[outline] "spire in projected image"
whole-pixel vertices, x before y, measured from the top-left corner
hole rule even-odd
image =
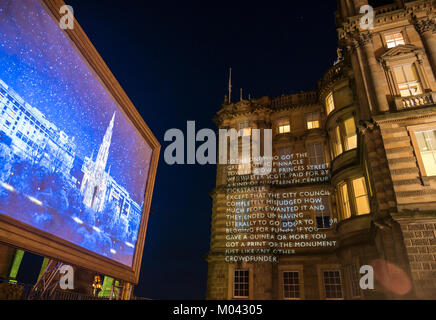
[[[81,191],[83,195],[83,203],[87,206],[98,212],[102,211],[104,207],[104,202],[109,174],[105,173],[113,132],[115,117],[115,111],[104,136],[98,152],[97,157],[94,164],[92,157],[90,160],[90,164],[83,178]]]

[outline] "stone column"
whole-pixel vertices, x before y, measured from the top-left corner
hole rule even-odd
[[[384,73],[382,69],[375,56],[374,47],[372,41],[372,34],[368,33],[359,33],[357,37],[357,44],[362,50],[362,60],[363,68],[368,76],[368,82],[372,84],[368,89],[372,89],[375,97],[376,107],[376,111],[381,112],[385,112],[389,110],[388,102],[386,96],[388,87],[386,78]]]
[[[436,79],[436,39],[433,34],[436,30],[435,22],[431,19],[425,19],[423,20],[415,21],[415,27],[420,35],[424,45],[425,50],[431,65],[434,74]]]
[[[347,50],[350,56],[352,68],[355,75],[355,79],[357,88],[357,95],[359,99],[360,105],[360,120],[369,120],[371,112],[371,100],[364,77],[362,73],[362,67],[360,63],[360,56],[358,52],[359,49],[351,44],[347,44]]]

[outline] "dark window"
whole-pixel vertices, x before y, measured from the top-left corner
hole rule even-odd
[[[235,270],[234,273],[234,297],[237,298],[248,298],[249,296],[249,271],[247,270]]]
[[[283,273],[283,280],[284,298],[289,299],[299,299],[300,297],[299,272],[292,272],[286,271],[284,272]]]
[[[317,209],[315,216],[317,227],[319,229],[329,229],[331,226],[330,208],[329,204],[329,200],[328,196],[321,197],[322,201],[321,205],[317,205]]]
[[[324,271],[323,274],[324,287],[325,291],[325,295],[326,299],[343,299],[342,286],[340,271],[338,270],[333,270],[331,271]]]
[[[330,217],[328,216],[317,216],[316,218],[317,228],[320,229],[329,229],[331,225],[330,222]]]

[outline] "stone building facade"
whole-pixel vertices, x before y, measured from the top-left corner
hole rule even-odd
[[[339,43],[338,60],[319,82],[317,91],[282,96],[243,100],[231,104],[228,98],[214,118],[219,129],[240,129],[239,143],[255,129],[272,129],[272,140],[276,174],[261,178],[254,176],[246,166],[234,172],[230,165],[218,165],[216,187],[211,193],[213,204],[207,295],[208,299],[436,299],[436,47],[435,2],[430,0],[402,1],[339,0],[336,15]],[[283,244],[278,238],[285,224],[279,220],[280,228],[261,233],[258,216],[238,213],[269,212],[286,212],[282,205],[287,194],[303,195],[298,201],[306,201],[315,192],[321,206],[302,206],[289,217],[291,227],[285,234],[293,239],[292,245]],[[269,242],[257,241],[255,257],[267,252],[270,260],[228,259],[229,255],[241,256],[245,251],[244,239],[273,239],[279,250],[268,249]],[[362,290],[360,268],[368,265],[373,266],[376,287]],[[362,29],[360,7],[370,4],[375,10],[374,26],[370,29]],[[315,237],[315,233],[306,232],[298,226],[298,220],[310,221],[323,241],[295,241]],[[303,177],[314,175],[316,179],[291,179],[299,171],[285,170],[301,164]],[[276,214],[273,219],[282,219],[286,215]],[[253,199],[265,197],[264,203]],[[268,196],[277,200],[268,202]]]

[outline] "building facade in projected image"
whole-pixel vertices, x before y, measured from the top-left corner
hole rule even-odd
[[[29,199],[31,205],[50,206],[44,199],[49,197],[42,189],[46,182],[28,181],[30,183],[36,183],[37,192],[30,195],[25,190],[24,181],[19,181],[20,189],[15,182],[20,173],[20,166],[29,165],[33,170],[42,171],[42,175],[61,175],[68,185],[64,187],[79,191],[84,206],[97,214],[93,225],[87,225],[91,232],[104,233],[102,223],[104,218],[109,219],[120,219],[119,228],[128,237],[116,239],[117,235],[108,233],[111,243],[124,241],[122,247],[133,248],[136,240],[140,219],[142,206],[131,199],[128,191],[116,181],[110,174],[110,166],[107,165],[112,136],[114,131],[115,113],[109,123],[95,159],[93,154],[83,160],[76,156],[75,138],[67,135],[54,124],[47,120],[43,113],[24,101],[16,92],[0,79],[0,148],[2,155],[2,160],[0,174],[0,182],[3,190],[0,194],[0,203],[10,197],[10,193],[21,193]],[[88,220],[83,218],[79,209],[74,216],[73,210],[70,217],[76,224],[83,224]],[[41,228],[41,223],[40,218],[27,220],[28,224]],[[99,250],[86,242],[77,242],[90,250]],[[98,214],[105,214],[108,208],[112,209],[113,216],[105,217]],[[64,199],[68,206],[72,206],[72,198],[68,196]],[[9,212],[13,216],[20,215],[20,211],[27,211],[24,205],[22,209],[14,213]],[[116,252],[114,245],[108,244],[109,251]],[[51,219],[50,213],[45,213],[44,219]],[[59,236],[62,236],[64,231],[60,231]],[[67,219],[66,223],[73,223]],[[8,214],[8,209],[3,210]]]
[[[26,0],[20,1],[0,0],[0,93],[0,214],[45,232],[67,242],[132,268],[144,204],[145,195],[153,150],[90,66],[75,45],[54,20],[38,0]]]
[[[239,129],[238,143],[243,145],[243,136],[252,136],[252,129],[272,129],[273,159],[268,159],[273,165],[271,174],[264,176],[252,174],[257,165],[240,152],[240,165],[218,165],[216,189],[212,192],[213,204],[207,294],[208,299],[289,299],[436,299],[436,48],[435,8],[432,1],[376,1],[340,1],[336,15],[339,39],[338,59],[318,83],[318,90],[274,97],[250,98],[234,102],[227,97],[214,119],[219,129]],[[359,29],[361,15],[357,15],[361,5],[369,3],[375,7],[375,29],[368,30]],[[369,272],[368,265],[374,269],[374,289],[369,285],[371,277],[361,278]]]

